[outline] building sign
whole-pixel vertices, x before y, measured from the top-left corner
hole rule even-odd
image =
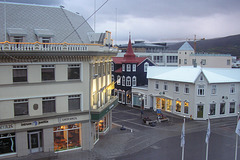
[[[48,120],[43,120],[41,121],[37,121],[29,122],[25,122],[21,123],[21,126],[37,126],[48,123]]]
[[[9,130],[14,129],[14,124],[3,124],[5,125],[0,125],[0,131]]]
[[[76,116],[72,117],[68,117],[58,118],[58,122],[61,123],[70,122],[79,120],[78,119],[78,117]]]

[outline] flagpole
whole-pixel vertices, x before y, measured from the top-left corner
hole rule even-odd
[[[209,137],[207,137],[207,136],[210,136],[210,135],[206,135],[206,138],[207,140],[206,140],[206,160],[208,160]],[[209,118],[210,113],[208,113],[208,128],[207,128],[207,134],[210,134],[210,124],[209,123],[210,123],[210,118]],[[209,130],[209,131],[208,131]],[[208,132],[209,132],[209,133]],[[208,139],[207,138],[208,138]]]
[[[236,140],[235,153],[235,160],[237,160],[237,156],[238,152],[237,154],[238,150],[238,134],[236,132]],[[239,117],[239,111],[238,113],[237,119],[237,123],[238,125]]]
[[[184,156],[185,144],[185,115],[184,117],[184,121],[182,131],[182,135],[180,135],[184,137],[182,137],[183,139],[181,141],[182,144],[183,142],[182,147],[182,160],[184,160]]]

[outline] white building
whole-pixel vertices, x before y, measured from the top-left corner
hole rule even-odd
[[[94,39],[95,44],[92,44],[91,36],[95,34],[92,29],[83,17],[62,8],[43,6],[0,2],[0,14],[5,16],[0,16],[0,108],[0,159],[12,156],[22,156],[38,152],[55,152],[79,149],[87,150],[93,148],[94,144],[99,140],[99,134],[105,134],[111,129],[112,119],[112,110],[117,104],[118,99],[112,96],[108,87],[111,83],[111,58],[117,54],[117,48],[112,47],[111,32],[102,33],[98,40]]]
[[[144,100],[144,108],[152,108],[153,110],[160,109],[164,111],[169,112],[181,116],[191,117],[197,120],[204,120],[208,118],[208,113],[210,113],[211,118],[216,118],[232,116],[236,116],[239,109],[240,100],[239,102],[240,91],[239,93],[240,85],[240,69],[218,68],[206,68],[187,66],[189,67],[148,67],[148,71],[147,75],[148,81],[148,87],[132,87],[133,96],[136,100],[139,96],[139,92],[143,97],[147,97]]]
[[[232,56],[229,54],[217,54],[199,53],[195,53],[194,50],[188,42],[186,42],[179,48],[178,53],[178,66],[190,66],[197,65],[202,67],[211,68],[231,68],[232,66]]]

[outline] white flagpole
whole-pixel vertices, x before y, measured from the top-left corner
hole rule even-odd
[[[181,139],[182,155],[182,160],[184,160],[184,156],[185,144],[185,117],[184,115],[184,120],[182,128]]]
[[[235,153],[235,160],[237,160],[237,156],[238,152],[237,154],[238,150],[238,136],[239,136],[237,132],[237,131],[239,128],[239,123],[238,125],[239,121],[239,113],[238,111],[237,121],[236,134],[236,140]]]
[[[206,136],[206,141],[205,139],[206,145],[206,160],[208,160],[208,151],[209,145],[210,131],[210,120],[209,115],[211,114],[208,114],[208,126]]]

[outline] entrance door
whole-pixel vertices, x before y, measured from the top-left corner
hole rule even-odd
[[[27,135],[29,135],[28,139],[29,137],[29,148],[31,153],[40,152],[42,151],[41,142],[41,138],[40,134],[41,136],[41,131],[36,131],[38,132],[31,132]]]
[[[201,104],[200,103],[197,107],[197,118],[203,118],[203,114],[204,106]]]

